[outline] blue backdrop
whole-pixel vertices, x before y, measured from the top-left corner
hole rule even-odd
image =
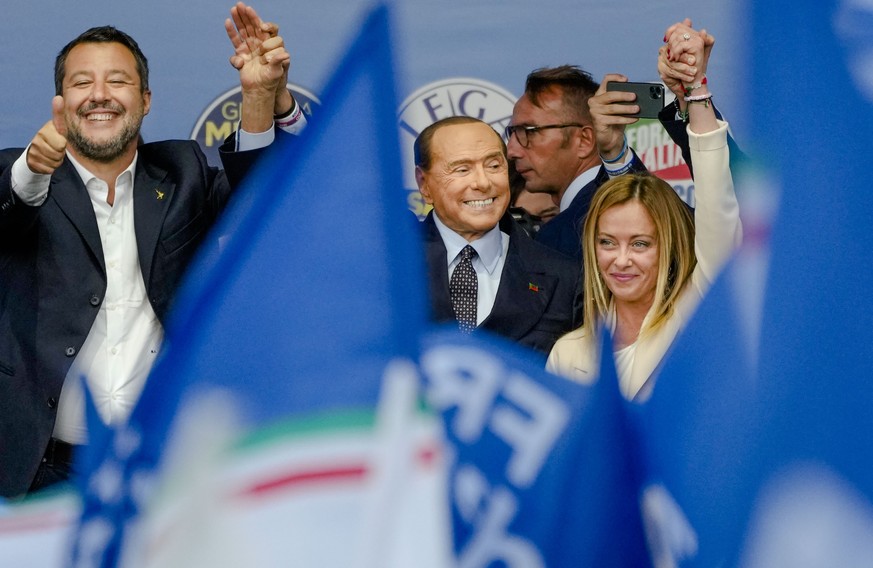
[[[622,72],[634,80],[657,80],[656,53],[666,26],[687,16],[717,36],[718,44],[710,75],[720,79],[713,85],[720,108],[730,117],[736,133],[741,130],[740,104],[742,40],[742,2],[700,0],[690,4],[676,0],[617,0],[610,2],[587,0],[445,0],[399,0],[393,3],[400,101],[431,83],[455,77],[467,77],[490,82],[516,97],[522,92],[525,75],[534,68],[569,63],[581,65],[599,81],[606,72]],[[24,146],[50,117],[50,103],[53,92],[52,68],[55,55],[65,43],[90,26],[112,24],[136,38],[150,61],[153,104],[142,131],[146,140],[189,138],[200,116],[218,96],[237,85],[236,74],[227,62],[231,50],[222,25],[233,2],[208,0],[167,0],[103,2],[88,0],[73,3],[57,0],[4,3],[4,17],[0,19],[0,117],[0,147]],[[292,57],[291,82],[318,95],[371,3],[366,0],[331,0],[288,2],[262,0],[253,4],[264,18],[278,23]]]

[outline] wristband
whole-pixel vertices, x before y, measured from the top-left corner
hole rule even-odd
[[[285,119],[289,117],[294,113],[298,106],[296,100],[292,97],[292,104],[290,108],[286,111],[280,114],[274,115],[274,120],[280,120]]]
[[[614,164],[621,161],[625,156],[627,152],[628,148],[627,138],[623,134],[623,143],[622,148],[619,154],[616,158],[610,160],[606,159],[601,153],[601,160],[606,164]]]
[[[685,102],[696,102],[707,101],[712,98],[712,93],[708,93],[701,95],[685,96],[684,99]]]
[[[302,109],[296,102],[289,111],[280,116],[274,117],[275,125],[281,128],[287,128],[297,123],[303,116]]]
[[[627,164],[626,164],[617,170],[612,170],[606,169],[607,173],[610,178],[618,177],[627,173],[632,169],[633,165],[633,160]]]

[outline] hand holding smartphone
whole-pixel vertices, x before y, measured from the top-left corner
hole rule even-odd
[[[635,82],[625,82],[611,81],[607,83],[607,91],[631,92],[636,94],[636,100],[632,102],[626,102],[620,103],[630,105],[635,104],[639,106],[640,110],[638,113],[629,113],[628,116],[643,118],[657,118],[659,113],[664,107],[665,87],[659,83]]]

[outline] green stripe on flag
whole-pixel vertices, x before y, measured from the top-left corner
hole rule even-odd
[[[281,439],[285,440],[305,437],[315,434],[332,434],[339,431],[355,429],[362,430],[374,428],[376,419],[375,408],[370,408],[355,410],[337,411],[283,421],[260,429],[244,436],[234,443],[231,449],[233,453],[253,450],[265,445],[269,445]]]

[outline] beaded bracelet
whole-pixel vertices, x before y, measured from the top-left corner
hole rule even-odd
[[[686,96],[682,99],[686,102],[696,102],[707,101],[712,98],[712,93],[707,93],[702,95]]]
[[[690,95],[695,90],[702,87],[702,86],[707,84],[707,79],[705,75],[700,82],[687,86],[683,85],[684,93],[686,97]]]

